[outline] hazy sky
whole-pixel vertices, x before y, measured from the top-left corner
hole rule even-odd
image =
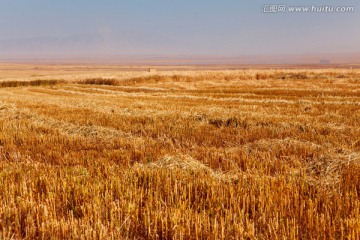
[[[276,1],[260,0],[126,0],[62,0],[58,1],[42,0],[0,0],[0,54],[43,53],[76,53],[133,54],[177,54],[250,55],[329,53],[360,53],[360,1],[332,0],[317,1],[281,0]],[[290,6],[320,6],[324,5],[335,6],[354,6],[354,13],[262,13],[262,6],[275,3]]]

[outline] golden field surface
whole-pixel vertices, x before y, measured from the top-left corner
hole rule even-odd
[[[55,72],[30,68],[21,74],[9,66],[9,70],[0,70],[0,239],[320,239],[360,239],[360,70],[338,69],[198,70],[187,71],[173,70],[152,72],[138,71],[108,71],[66,70]]]

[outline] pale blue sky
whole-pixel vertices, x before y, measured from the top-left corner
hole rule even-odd
[[[338,0],[309,1],[285,0],[272,1],[264,0],[151,0],[62,0],[58,1],[42,0],[0,0],[0,54],[17,54],[36,53],[47,54],[67,53],[114,54],[156,54],[169,55],[173,54],[246,55],[297,54],[322,53],[360,53],[360,1]],[[262,5],[272,3],[285,4],[289,6],[311,5],[354,6],[354,13],[291,13],[265,14],[261,12]]]

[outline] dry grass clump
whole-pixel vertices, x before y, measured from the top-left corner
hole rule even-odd
[[[177,170],[183,171],[188,173],[201,176],[203,175],[207,175],[217,180],[225,182],[232,181],[236,181],[238,177],[231,173],[226,173],[215,171],[209,167],[202,163],[194,159],[188,155],[179,155],[175,156],[166,156],[155,162],[151,162],[147,164],[135,164],[134,167],[136,169],[157,169],[170,171]]]
[[[39,86],[54,85],[64,82],[60,80],[32,80],[30,81],[4,81],[0,82],[0,88],[12,87],[16,87],[33,86]]]
[[[119,80],[120,79],[102,78],[91,78],[83,80],[77,81],[77,83],[82,84],[107,85],[114,85],[129,86],[141,84],[145,83],[147,84],[151,84],[163,82],[182,82],[199,81],[203,79],[201,78],[192,76],[184,75],[180,75],[174,74],[176,75],[155,75],[136,77],[131,77],[127,79]],[[215,79],[219,79],[218,77]]]
[[[210,119],[209,118],[208,123],[217,127],[238,127],[247,128],[248,126],[247,120],[246,119],[242,119],[235,117],[229,117],[231,118],[224,119],[218,118]]]
[[[188,171],[192,173],[200,172],[205,173],[212,175],[215,173],[212,169],[198,161],[194,159],[190,156],[183,156],[179,155],[177,156],[168,156],[164,157],[157,161],[146,164],[137,165],[137,167],[150,168],[161,168],[170,170],[177,169],[185,171]]]
[[[99,85],[119,85],[119,83],[118,81],[114,79],[98,78],[91,78],[89,79],[81,80],[76,83],[82,84]]]
[[[353,171],[360,170],[360,153],[356,153],[348,155],[337,154],[333,154],[325,156],[321,156],[319,159],[311,161],[307,164],[307,181],[311,184],[326,188],[337,188],[339,191],[340,184],[342,180],[342,175],[346,170],[344,169],[352,169]]]
[[[355,83],[360,76],[360,74],[356,71],[346,71],[337,69],[329,70],[312,70],[302,69],[296,70],[248,70],[226,71],[188,71],[178,72],[174,71],[150,73],[144,73],[140,74],[136,73],[124,73],[121,75],[109,75],[106,77],[101,76],[97,77],[90,77],[86,74],[77,81],[71,80],[74,82],[81,84],[102,85],[125,86],[134,86],[144,84],[175,83],[177,82],[182,83],[225,81],[254,80],[298,80],[307,81],[316,79],[330,81],[329,83],[332,83],[337,80],[345,80],[351,83]]]
[[[42,80],[61,78],[67,81],[50,86],[18,84],[16,88],[0,88],[0,239],[360,239],[360,128],[360,75],[358,70],[335,69],[250,70],[229,71],[173,71],[150,73],[146,72],[90,73],[44,76]]]

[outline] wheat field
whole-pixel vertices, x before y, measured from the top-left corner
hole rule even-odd
[[[360,239],[360,71],[347,69],[295,69],[255,70],[223,70],[136,72],[72,72],[23,76],[12,75],[0,79],[0,239]]]

